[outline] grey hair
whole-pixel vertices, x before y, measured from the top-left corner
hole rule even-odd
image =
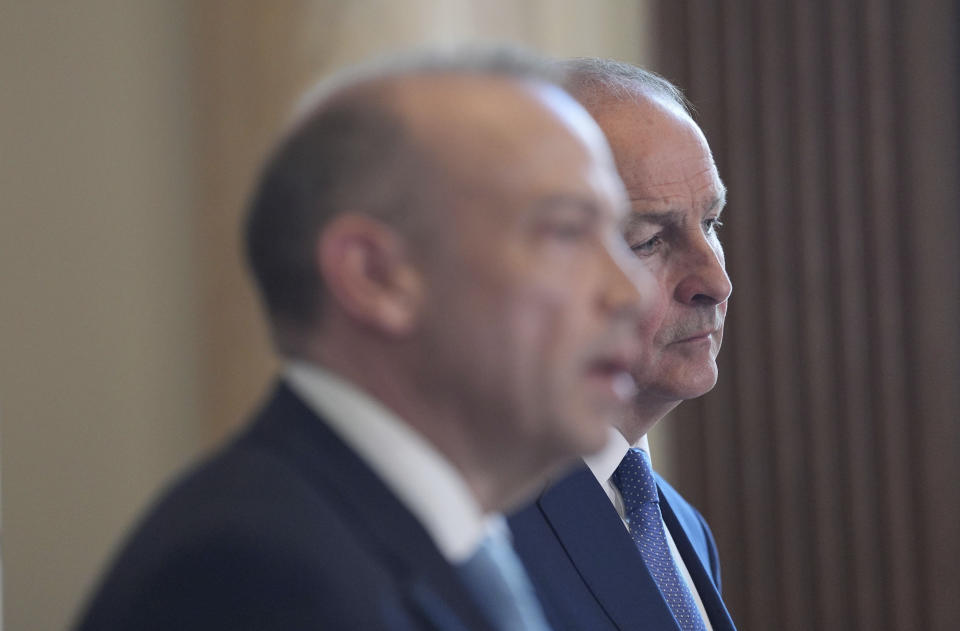
[[[662,98],[675,105],[689,115],[693,116],[693,108],[680,89],[659,74],[622,61],[598,58],[572,58],[558,62],[564,76],[563,87],[589,110],[592,110],[603,101],[611,97],[620,100],[627,100],[641,96],[653,96]]]
[[[490,76],[556,85],[562,84],[562,71],[553,63],[523,49],[497,47],[418,52],[386,58],[349,68],[321,81],[301,104],[294,118],[264,168],[247,213],[245,229],[246,259],[258,286],[272,326],[275,340],[283,347],[283,331],[301,330],[315,323],[322,309],[324,287],[313,256],[317,237],[330,220],[346,210],[368,214],[410,234],[418,231],[442,170],[432,155],[412,133],[393,106],[385,85],[402,78],[434,74],[452,74]]]

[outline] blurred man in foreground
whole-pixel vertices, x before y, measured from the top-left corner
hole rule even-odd
[[[734,626],[720,596],[720,570],[712,534],[700,514],[652,470],[645,433],[680,402],[703,395],[716,384],[716,364],[731,287],[717,233],[726,194],[703,133],[690,116],[681,93],[661,77],[624,63],[591,59],[566,61],[566,88],[589,110],[606,134],[633,207],[624,231],[630,248],[658,280],[657,298],[668,307],[640,325],[644,353],[637,357],[632,370],[638,389],[629,413],[618,419],[607,446],[571,475],[550,487],[534,505],[510,519],[517,547],[557,629],[732,630]]]
[[[419,59],[340,76],[316,92],[280,143],[265,169],[248,217],[246,250],[284,363],[283,377],[244,433],[173,486],[139,526],[114,563],[79,626],[83,631],[129,629],[547,629],[542,612],[510,544],[501,512],[515,506],[561,466],[605,444],[607,428],[633,393],[628,361],[639,353],[636,333],[657,313],[642,311],[637,282],[654,282],[629,255],[620,230],[628,205],[603,135],[583,109],[557,86],[535,60],[493,54]]]

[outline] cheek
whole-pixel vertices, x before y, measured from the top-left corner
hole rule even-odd
[[[552,352],[555,347],[563,343],[562,331],[566,312],[567,300],[558,292],[546,287],[527,287],[522,289],[514,296],[511,310],[512,334],[513,342],[519,348],[523,348],[529,357],[527,361],[532,362],[534,357]]]
[[[631,279],[637,288],[640,297],[638,315],[641,331],[651,326],[663,319],[668,302],[665,279],[661,278],[651,269],[643,263],[639,263],[631,274]]]
[[[657,277],[652,291],[641,294],[643,300],[638,329],[639,334],[642,340],[651,341],[655,339],[657,335],[669,322],[671,318],[671,308],[674,303],[672,299],[673,293],[673,287],[669,284],[667,276],[664,274]]]
[[[545,284],[526,287],[516,298],[512,311],[511,351],[523,364],[515,378],[522,381],[539,383],[538,391],[548,390],[548,396],[562,395],[576,369],[584,348],[595,333],[596,323],[590,320],[590,298],[575,290],[576,279],[567,279],[568,285]]]
[[[651,303],[644,306],[643,317],[638,325],[638,332],[648,351],[660,340],[668,335],[671,323],[678,318],[678,314],[671,310],[675,305],[673,298],[673,289],[666,274],[662,274],[657,277],[656,292],[651,298]]]

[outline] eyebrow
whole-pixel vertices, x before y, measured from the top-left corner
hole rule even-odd
[[[668,210],[652,212],[631,212],[624,222],[624,229],[628,228],[641,224],[653,223],[663,225],[678,222],[686,212],[680,209],[668,209]],[[722,210],[726,203],[726,190],[724,187],[719,194],[703,207],[703,212],[709,212],[716,209]],[[640,201],[657,201],[651,198],[632,198],[631,201],[635,202]]]

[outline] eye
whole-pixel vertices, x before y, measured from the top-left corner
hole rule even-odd
[[[703,224],[705,228],[708,233],[715,233],[725,224],[717,217],[709,218],[704,221]]]
[[[630,248],[637,256],[647,256],[655,252],[663,242],[662,237],[658,234],[638,244],[631,244]]]

